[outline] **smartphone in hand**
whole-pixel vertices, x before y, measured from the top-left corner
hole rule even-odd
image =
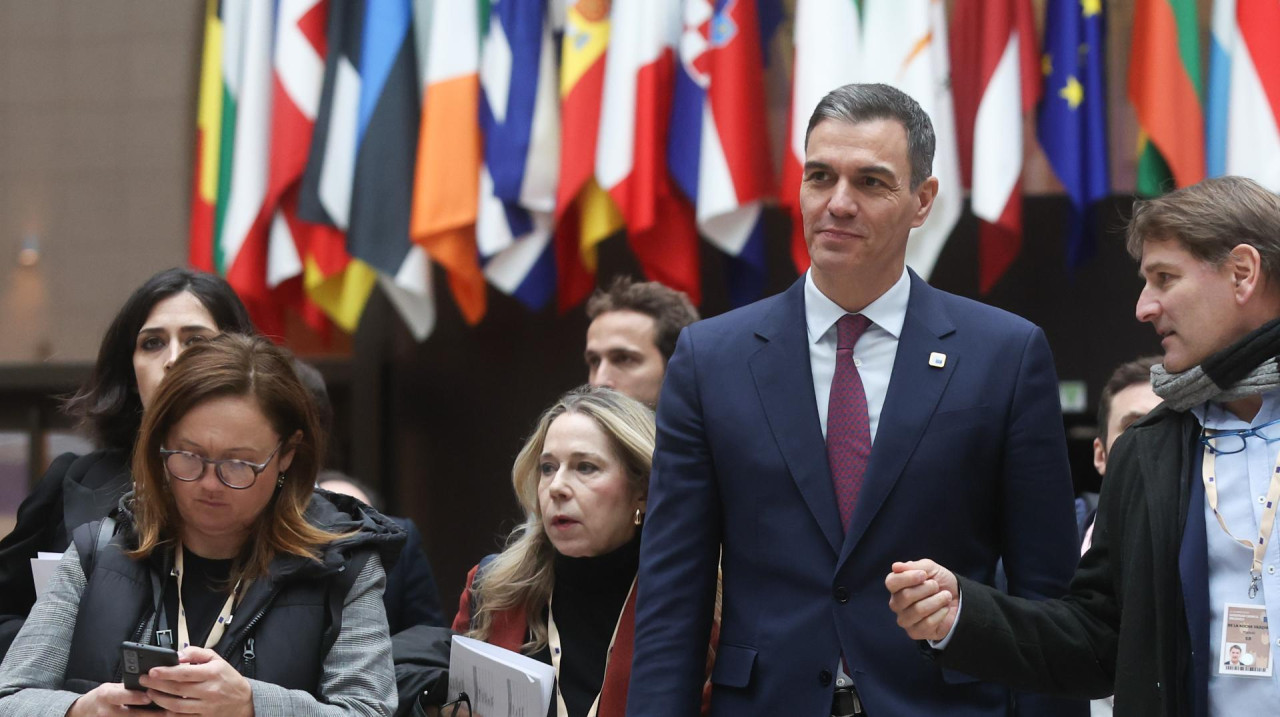
[[[128,689],[140,691],[147,690],[137,682],[140,676],[148,673],[151,668],[162,666],[174,666],[179,663],[178,654],[175,650],[161,647],[125,641],[121,645],[121,661],[124,686]]]

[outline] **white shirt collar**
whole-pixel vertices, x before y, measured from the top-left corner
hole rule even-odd
[[[892,335],[895,339],[899,338],[905,319],[910,293],[910,281],[908,271],[904,265],[901,276],[890,288],[859,312],[880,328]],[[805,309],[808,337],[811,343],[816,343],[848,312],[822,293],[813,281],[811,269],[806,274],[804,290],[805,294]]]

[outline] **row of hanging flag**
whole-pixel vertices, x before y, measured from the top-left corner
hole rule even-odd
[[[283,336],[284,311],[297,310],[312,327],[354,330],[372,291],[383,290],[419,341],[431,333],[436,316],[432,264],[440,264],[460,314],[473,325],[484,318],[489,285],[536,310],[554,302],[564,311],[580,303],[594,287],[598,243],[621,230],[644,273],[700,300],[700,240],[723,254],[730,298],[737,305],[761,297],[766,277],[762,208],[776,202],[793,215],[792,255],[798,271],[808,267],[797,207],[805,125],[820,97],[848,82],[888,82],[908,92],[930,113],[938,139],[934,170],[944,188],[927,223],[913,232],[907,263],[927,279],[963,208],[963,186],[979,223],[980,290],[988,292],[1017,256],[1022,241],[1021,192],[1023,114],[1037,111],[1037,136],[1073,204],[1067,261],[1073,268],[1093,255],[1089,206],[1108,195],[1104,0],[1047,0],[1042,52],[1030,0],[953,0],[950,21],[943,0],[261,0],[207,0],[190,243],[191,264],[227,276],[264,332]],[[1280,29],[1280,4],[1272,0],[1220,0],[1215,4],[1206,137],[1194,0],[1136,0],[1129,89],[1142,128],[1139,191],[1150,193],[1199,181],[1208,171],[1254,175],[1279,190],[1280,50],[1264,39]],[[793,51],[790,113],[778,178],[769,138],[764,77],[775,35],[789,18]]]

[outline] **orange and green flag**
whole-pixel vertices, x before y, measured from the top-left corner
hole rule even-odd
[[[1151,196],[1196,183],[1206,176],[1204,120],[1196,0],[1137,0],[1133,28],[1129,78],[1129,96],[1135,108],[1140,128],[1138,153],[1137,194]]]

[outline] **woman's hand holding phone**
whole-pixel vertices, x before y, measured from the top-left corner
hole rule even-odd
[[[156,667],[140,678],[140,684],[147,689],[146,696],[157,705],[175,714],[202,714],[252,717],[254,713],[251,684],[212,649],[189,647],[180,652],[178,666]]]
[[[126,715],[130,714],[129,707],[145,707],[153,702],[147,693],[128,689],[121,683],[104,683],[81,696],[66,713],[68,717],[100,717]]]

